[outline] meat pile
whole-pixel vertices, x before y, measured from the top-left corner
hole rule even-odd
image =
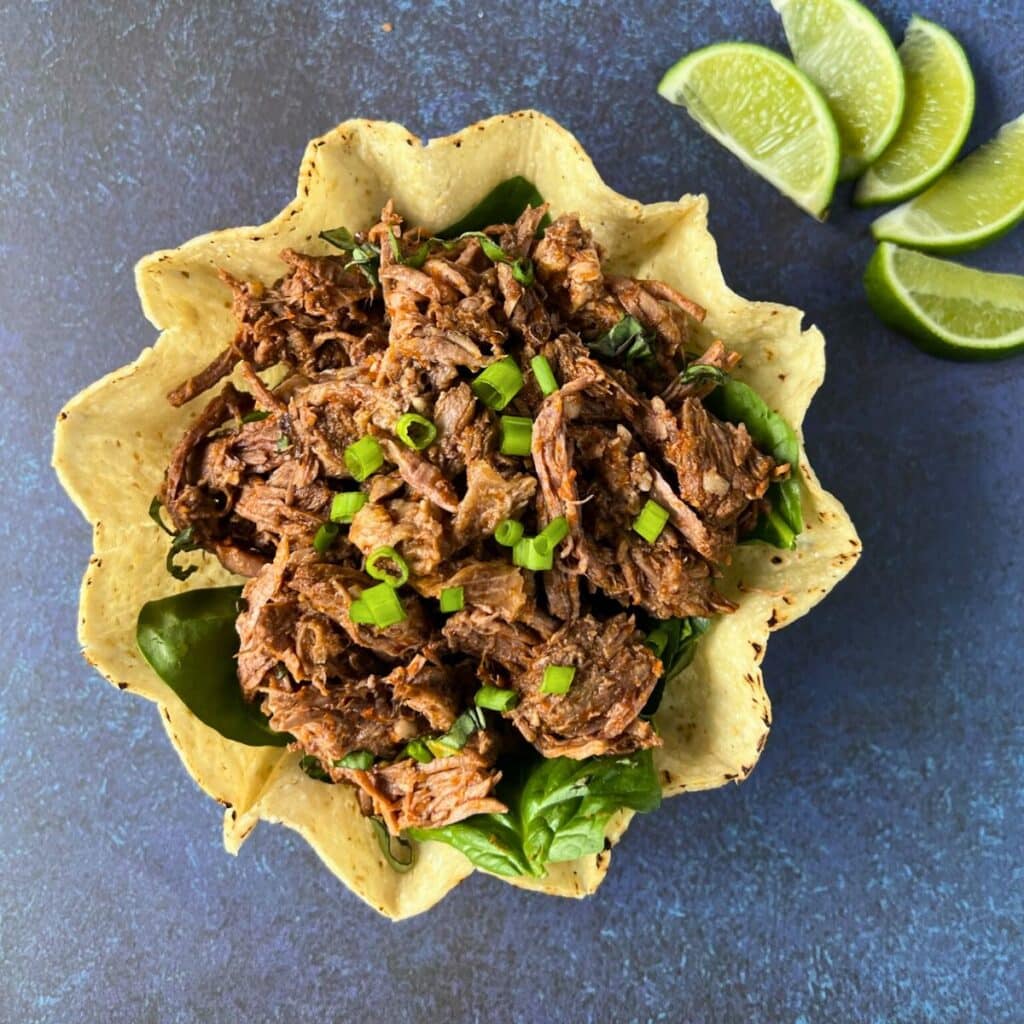
[[[695,362],[730,371],[739,359],[718,341],[696,358],[686,352],[691,325],[704,311],[664,283],[605,274],[597,244],[575,215],[562,216],[542,229],[546,208],[526,209],[516,222],[443,243],[405,225],[389,203],[375,227],[353,239],[359,250],[324,257],[284,250],[285,276],[272,287],[220,275],[232,292],[237,334],[231,346],[168,397],[179,406],[239,371],[199,415],[172,454],[161,497],[177,529],[247,580],[239,621],[239,686],[333,781],[355,784],[365,813],[379,816],[394,835],[411,826],[438,827],[478,813],[505,810],[494,794],[500,759],[532,746],[542,755],[584,758],[658,746],[659,738],[641,713],[663,669],[636,621],[729,612],[734,606],[715,589],[716,571],[765,508],[768,485],[789,471],[755,448],[745,428],[717,420],[701,402],[713,384],[680,373]],[[532,420],[531,454],[501,454],[498,411],[479,400],[471,384],[482,369],[507,356],[519,366],[524,384],[500,413]],[[404,618],[382,629],[352,609],[371,584],[364,559],[382,547],[394,548],[409,569],[408,581],[396,591]],[[567,527],[549,570],[529,571],[493,538],[499,523],[515,519],[531,537],[561,516]],[[367,436],[379,443],[384,465],[358,483],[344,460],[347,447]],[[421,451],[402,442],[394,427],[410,411],[431,421],[437,437]],[[647,346],[636,358],[608,353],[608,334],[623,324],[641,328]],[[481,685],[515,692],[507,709],[466,716]],[[329,526],[334,494],[359,490],[367,497],[348,525]],[[668,523],[651,543],[632,526],[650,500],[667,512]],[[543,681],[549,665],[576,669],[567,693],[549,693]],[[560,386],[546,396],[530,367],[533,357],[544,356]],[[462,609],[442,614],[438,597],[461,587]],[[269,389],[256,372],[282,363],[288,373]]]

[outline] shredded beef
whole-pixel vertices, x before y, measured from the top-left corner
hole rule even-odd
[[[542,230],[548,207],[527,208],[517,220],[443,243],[404,221],[389,202],[376,225],[353,235],[360,253],[282,251],[283,275],[272,285],[223,273],[236,329],[231,344],[168,396],[179,406],[229,377],[172,451],[160,497],[176,530],[247,580],[239,618],[238,678],[242,691],[334,781],[356,786],[364,812],[380,816],[393,834],[413,826],[432,828],[505,807],[494,795],[501,756],[515,757],[529,744],[545,756],[585,757],[631,753],[660,743],[641,713],[663,670],[636,621],[727,613],[735,607],[715,586],[732,550],[770,506],[769,485],[789,471],[756,448],[746,428],[719,421],[702,402],[716,385],[715,374],[685,375],[694,363],[733,373],[740,357],[715,340],[700,355],[690,352],[704,309],[663,282],[606,273],[601,248],[576,214],[562,214]],[[467,711],[480,684],[515,688],[520,703],[502,716],[493,711],[459,751],[422,764],[406,752],[410,739],[438,740]],[[533,538],[561,516],[568,526],[546,569],[531,571],[493,537],[502,520],[516,521]],[[408,582],[397,589],[398,620],[381,627],[368,620],[367,590],[385,585],[370,575],[368,560],[383,547],[408,570]],[[517,363],[524,384],[500,410],[484,403],[471,386],[481,370],[505,356]],[[634,359],[608,356],[601,338],[627,316],[643,330],[644,350]],[[532,451],[524,457],[500,452],[500,417],[523,416],[532,422]],[[667,511],[668,521],[654,541],[640,537],[633,525],[649,501]],[[437,433],[425,443],[399,437],[398,422],[409,412],[428,419]],[[544,670],[551,665],[573,666],[576,676],[565,695],[543,693]],[[546,358],[559,388],[545,396],[530,360]],[[377,758],[365,771],[338,763],[357,750]],[[353,462],[352,446],[381,465]]]

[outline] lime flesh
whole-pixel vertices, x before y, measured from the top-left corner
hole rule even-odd
[[[855,196],[858,206],[906,200],[927,187],[952,163],[966,139],[974,113],[975,99],[974,79],[966,55],[957,40],[944,28],[915,15],[911,20],[904,40],[898,51],[906,79],[906,103],[902,121],[890,145],[859,181]]]
[[[955,165],[922,194],[879,218],[871,226],[876,239],[930,251],[959,252],[979,247],[1009,230],[1024,217],[1024,119],[1023,115],[1002,128],[996,137]]]
[[[743,43],[720,43],[691,53],[672,66],[662,78],[657,92],[670,102],[684,106],[698,124],[745,163],[813,216],[823,218],[831,201],[839,169],[840,153],[839,137],[828,106],[816,87],[792,62],[765,47]]]
[[[865,286],[870,303],[881,319],[911,338],[927,351],[954,359],[977,360],[1002,358],[1024,349],[1024,276],[986,272],[898,247],[890,243],[882,243],[877,249],[865,272]]]
[[[899,127],[905,100],[904,74],[899,58],[886,30],[866,8],[855,0],[771,0],[780,15],[796,63],[822,91],[834,115],[842,142],[841,179],[856,177],[884,151]]]

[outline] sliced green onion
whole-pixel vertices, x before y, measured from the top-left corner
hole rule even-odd
[[[363,591],[360,599],[365,605],[372,619],[372,623],[379,628],[386,628],[405,620],[407,616],[401,603],[393,587],[388,583],[380,583]]]
[[[369,436],[365,436],[345,448],[343,455],[348,472],[358,481],[362,481],[374,473],[383,465],[384,457],[381,447],[375,438]]]
[[[333,762],[335,767],[346,768],[360,770],[367,770],[372,767],[375,760],[375,756],[371,751],[365,750],[357,750],[349,753],[342,758]]]
[[[334,522],[347,524],[352,522],[356,513],[367,503],[367,495],[360,491],[336,493],[333,497],[330,512],[330,519]]]
[[[525,456],[531,453],[533,421],[528,417],[524,417],[501,415],[500,420],[500,450],[502,454],[517,456]]]
[[[471,386],[474,393],[486,406],[497,411],[503,410],[523,386],[522,374],[515,360],[507,356],[488,366],[474,379]]]
[[[550,665],[546,667],[540,689],[542,693],[559,695],[563,695],[569,691],[576,673],[576,668],[571,666]]]
[[[521,522],[510,519],[504,519],[498,525],[495,532],[494,537],[498,544],[507,547],[514,547],[523,536],[524,532],[524,528]]]
[[[650,543],[654,543],[661,533],[669,519],[669,512],[652,500],[648,500],[641,512],[633,522],[633,530]]]
[[[460,586],[442,588],[439,599],[440,611],[444,613],[453,613],[462,610],[464,606],[464,588]]]
[[[531,358],[531,367],[534,373],[536,381],[542,393],[546,396],[551,394],[558,390],[558,384],[551,366],[547,358],[542,355]]]
[[[544,537],[554,546],[557,546],[569,534],[569,527],[568,520],[563,516],[559,516],[549,522],[540,535]]]
[[[375,625],[375,621],[366,602],[361,599],[357,599],[350,604],[349,611],[349,616],[352,622],[358,624],[371,625]]]
[[[434,760],[434,756],[429,749],[426,743],[420,739],[416,739],[409,742],[404,749],[403,754],[408,757],[420,763],[426,764]]]
[[[272,414],[266,410],[253,410],[241,417],[240,422],[244,424],[261,421],[269,417]]]
[[[474,702],[479,707],[502,712],[513,709],[519,703],[519,696],[514,690],[500,688],[492,686],[484,686],[474,695]]]
[[[513,549],[513,564],[534,571],[543,571],[550,570],[553,565],[553,547],[547,539],[542,536],[523,538],[516,543]]]
[[[321,555],[325,554],[334,543],[338,536],[339,532],[339,527],[337,523],[329,522],[321,525],[314,536],[313,546],[316,552]]]
[[[409,580],[409,566],[393,547],[383,546],[376,549],[367,557],[366,566],[366,571],[372,578],[380,580],[394,588],[401,587]],[[394,572],[388,568],[389,564],[394,566]]]
[[[421,451],[430,446],[437,437],[437,428],[430,420],[416,413],[407,413],[400,417],[396,423],[394,429],[396,434],[405,445],[412,450]]]

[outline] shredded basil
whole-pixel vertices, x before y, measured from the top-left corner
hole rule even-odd
[[[369,819],[374,830],[381,850],[391,867],[398,873],[405,873],[414,866],[415,854],[413,846],[404,837],[391,835],[382,820],[374,816]],[[399,852],[395,852],[396,847]]]
[[[159,497],[154,497],[149,505],[148,516],[166,533],[173,538],[166,557],[165,564],[167,570],[176,580],[185,581],[199,568],[195,565],[185,567],[175,564],[175,557],[180,553],[186,553],[202,549],[200,545],[194,541],[195,530],[192,525],[176,533],[165,524],[163,520],[161,510],[163,506]]]
[[[242,416],[240,421],[242,424],[246,424],[261,421],[269,417],[272,414],[266,410],[254,410]]]
[[[650,361],[654,356],[654,334],[646,329],[635,317],[626,314],[614,326],[593,340],[585,341],[591,352],[609,361],[623,362],[628,369],[639,363]]]
[[[355,267],[361,271],[373,289],[379,287],[380,251],[378,245],[368,242],[359,243],[350,230],[344,227],[320,231],[319,238],[349,254],[350,260],[345,269]]]
[[[728,374],[720,368],[712,365],[695,362],[686,367],[678,376],[677,380],[681,384],[700,382],[712,382],[716,386],[722,386],[730,379]]]
[[[312,755],[304,755],[299,762],[299,767],[306,775],[315,780],[320,781],[329,782],[330,778],[329,774],[324,768],[320,760],[316,757]]]
[[[400,245],[393,229],[389,226],[388,230],[390,247],[393,260],[397,263],[419,269],[423,266],[427,259],[432,245],[439,240],[435,239],[428,239],[409,254],[403,255]]]
[[[472,238],[478,241],[486,257],[495,263],[503,263],[511,266],[513,278],[524,287],[529,287],[533,285],[535,279],[532,261],[526,257],[514,257],[505,252],[503,248],[486,234],[480,231],[469,231],[460,235],[452,242],[446,243],[446,248],[451,248],[454,243],[462,239]]]

